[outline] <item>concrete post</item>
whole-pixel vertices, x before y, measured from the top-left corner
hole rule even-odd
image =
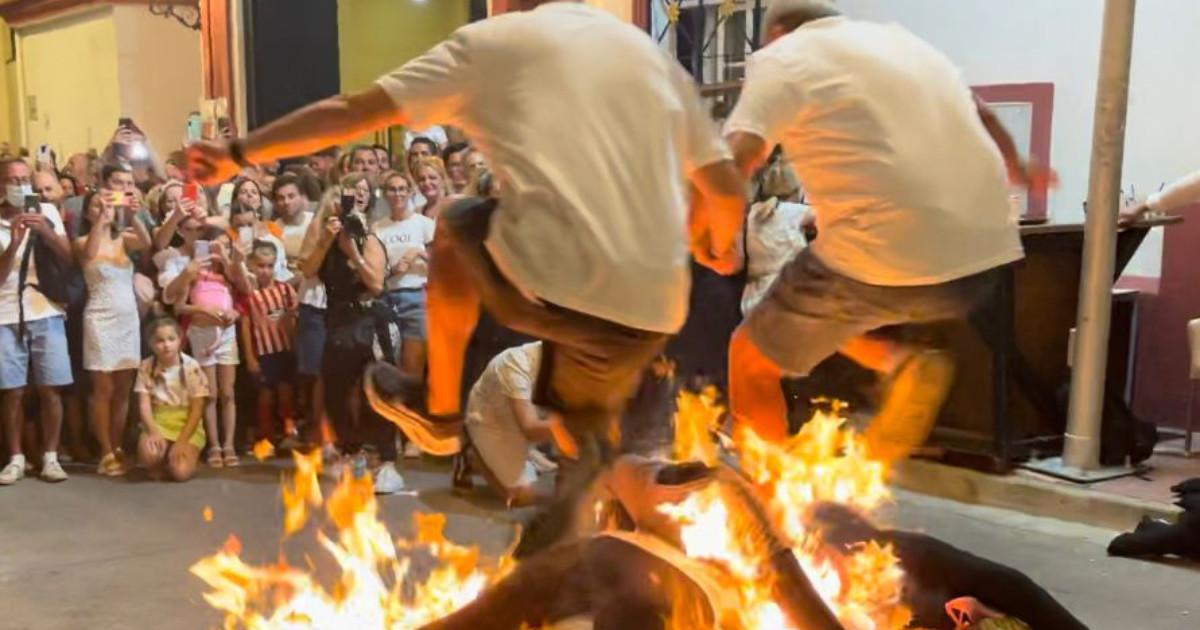
[[[1105,5],[1094,126],[1077,329],[1078,333],[1073,364],[1069,414],[1064,446],[1063,465],[1072,468],[1091,470],[1099,467],[1101,417],[1103,406],[1111,310],[1111,292],[1114,272],[1117,218],[1119,206],[1133,34],[1136,0],[1107,0]]]

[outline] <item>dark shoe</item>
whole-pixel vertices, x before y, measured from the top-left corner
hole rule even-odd
[[[454,456],[453,460],[452,479],[452,487],[455,492],[469,492],[474,489],[474,485],[469,457],[466,448]]]
[[[865,436],[872,457],[889,462],[900,461],[925,442],[935,425],[941,408],[947,397],[954,376],[954,362],[946,352],[925,349],[916,353],[900,366],[887,389],[881,409],[866,431]]]
[[[378,362],[368,367],[363,376],[363,389],[368,402],[373,410],[385,419],[398,426],[407,438],[424,452],[436,456],[449,456],[459,452],[462,448],[461,434],[463,425],[460,419],[447,422],[434,420],[417,411],[423,407],[425,388],[419,381],[405,374],[390,364]]]

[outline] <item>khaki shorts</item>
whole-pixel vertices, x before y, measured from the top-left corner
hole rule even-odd
[[[823,264],[811,249],[804,249],[785,266],[763,300],[751,311],[743,325],[760,351],[790,375],[805,376],[817,365],[836,352],[851,339],[885,327],[936,322],[963,318],[995,292],[1004,266],[941,284],[912,286],[884,286],[862,283],[834,271]]]

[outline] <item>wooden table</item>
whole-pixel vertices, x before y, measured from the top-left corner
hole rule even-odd
[[[958,366],[956,380],[930,443],[943,449],[943,460],[996,471],[1007,471],[1014,461],[1026,458],[1035,451],[1042,455],[1060,450],[1065,423],[1058,391],[1071,380],[1067,363],[1069,335],[1076,323],[1084,233],[1083,224],[1042,224],[1021,226],[1026,259],[1008,269],[995,298],[972,315],[970,321],[938,325],[934,333],[955,352]],[[1179,223],[1180,217],[1162,217],[1145,220],[1120,231],[1117,244],[1116,276],[1120,275],[1152,227]],[[1125,374],[1117,364],[1121,351],[1110,352],[1109,380],[1119,386],[1125,383]]]

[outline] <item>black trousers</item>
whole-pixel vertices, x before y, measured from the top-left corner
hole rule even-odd
[[[383,462],[394,462],[397,458],[395,426],[377,414],[366,401],[361,386],[364,369],[375,361],[375,345],[377,340],[382,344],[385,357],[390,355],[390,336],[387,331],[385,318],[373,308],[360,308],[330,304],[326,317],[328,332],[322,360],[322,375],[324,380],[326,409],[337,435],[339,445],[344,453],[352,453],[366,444],[375,446]],[[358,422],[355,421],[354,408],[358,408]]]

